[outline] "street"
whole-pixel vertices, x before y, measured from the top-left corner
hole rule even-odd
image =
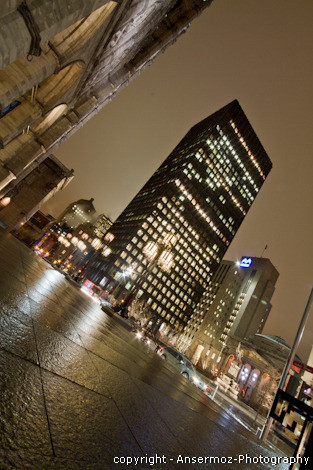
[[[0,346],[1,390],[0,469],[100,469],[139,468],[170,469],[186,468],[235,469],[287,469],[289,464],[279,463],[273,467],[273,458],[278,456],[275,452],[260,445],[256,437],[213,402],[186,379],[168,368],[167,364],[133,334],[102,310],[99,305],[13,237],[0,234],[0,289],[1,315]],[[205,462],[204,457],[211,457],[216,460]]]

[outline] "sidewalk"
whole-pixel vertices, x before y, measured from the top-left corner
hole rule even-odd
[[[0,373],[0,468],[5,470],[88,469],[94,470],[144,468],[168,470],[177,469],[272,469],[271,459],[277,458],[277,453],[266,447],[262,447],[256,437],[182,377],[169,371],[157,355],[146,353],[145,345],[121,325],[111,318],[94,302],[69,283],[63,276],[13,238],[0,234]],[[196,463],[184,464],[178,459],[196,457]],[[289,464],[279,463],[275,468],[279,470],[287,470]],[[224,459],[233,458],[233,463],[228,466]],[[216,459],[204,464],[204,457]],[[155,464],[149,463],[148,458],[154,459]],[[155,457],[164,457],[162,462]],[[139,456],[143,462],[137,464]]]

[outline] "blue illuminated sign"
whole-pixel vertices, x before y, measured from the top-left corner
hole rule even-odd
[[[252,258],[244,257],[241,259],[240,266],[240,267],[247,268],[249,268],[251,266],[252,262]]]

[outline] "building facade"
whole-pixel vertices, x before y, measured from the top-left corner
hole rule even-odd
[[[214,364],[214,360],[206,358],[202,365],[206,365],[205,371],[209,372],[213,370],[217,375],[216,382],[219,388],[234,398],[243,401],[249,406],[254,408],[256,411],[266,417],[272,404],[282,372],[290,353],[290,346],[285,342],[283,338],[277,336],[260,334],[259,333],[242,340],[230,335],[227,345],[220,356],[221,360],[218,364]],[[294,382],[299,383],[301,372],[296,366],[292,365],[286,382],[287,390],[290,394],[289,387]],[[301,360],[297,355],[296,360]]]
[[[48,157],[63,142],[95,114],[138,74],[181,35],[186,31],[192,20],[210,5],[211,1],[193,0],[113,0],[54,0],[48,1],[40,0],[23,2],[19,0],[2,0],[0,15],[0,201],[5,202],[11,184],[18,179],[25,178]],[[14,207],[8,206],[7,213]]]
[[[110,229],[112,240],[89,266],[86,276],[94,282],[112,288],[118,284],[117,288],[125,297],[125,289],[131,295],[145,298],[152,311],[158,316],[158,324],[162,327],[167,324],[179,329],[184,328],[206,291],[226,251],[270,171],[272,164],[238,102],[234,101],[192,128],[130,203]]]
[[[95,253],[103,247],[103,241],[95,235],[94,225],[89,223],[84,223],[79,225],[65,235],[64,233],[55,237],[55,232],[51,231],[48,238],[44,241],[36,246],[36,250],[45,250],[46,243],[49,243],[50,234],[57,241],[52,248],[49,248],[49,253],[48,258],[50,262],[65,272],[76,278],[80,274],[83,267]],[[46,257],[48,256],[45,253],[41,253]]]
[[[51,263],[68,274],[75,278],[79,276],[83,268],[90,259],[99,250],[103,248],[106,242],[106,234],[108,229],[112,224],[109,218],[102,214],[96,218],[96,211],[93,204],[94,198],[89,200],[81,199],[72,203],[47,227],[45,227],[45,232],[41,231],[41,236],[37,238],[37,242],[34,248],[36,253],[45,258]]]
[[[305,371],[303,375],[303,381],[306,383],[313,389],[313,373],[311,372]],[[313,368],[313,345],[308,359],[307,364],[309,367]],[[313,406],[313,401],[312,404],[311,406]],[[312,395],[312,392],[311,393]]]
[[[103,239],[105,235],[112,225],[113,223],[105,214],[101,214],[97,219],[94,224],[94,231],[95,235],[101,239]]]
[[[221,351],[225,346],[230,336],[235,336],[239,341],[258,333],[262,333],[266,321],[271,309],[271,300],[279,274],[268,258],[243,257],[240,262],[222,261],[212,280],[208,289],[195,310],[179,340],[179,348],[185,352],[188,348],[188,353],[196,363],[204,356],[208,359],[218,357]]]
[[[48,200],[58,191],[64,189],[73,177],[73,171],[64,166],[53,154],[49,156],[37,166],[33,167],[31,171],[22,174],[8,185],[6,194],[0,201],[0,226],[8,231],[17,230]]]
[[[56,232],[62,235],[66,236],[68,233],[73,231],[78,225],[86,223],[92,223],[95,218],[96,210],[93,204],[94,199],[92,198],[89,200],[81,199],[70,204],[66,208],[53,222],[52,229]]]
[[[40,211],[36,211],[30,218],[27,222],[20,227],[18,231],[13,232],[14,236],[30,247],[34,246],[42,235],[43,231],[45,227],[50,226],[51,222],[53,222],[54,218],[53,216],[44,214]]]
[[[49,226],[45,228],[45,233],[42,232],[35,247],[36,251],[40,250],[41,256],[48,257],[52,261],[59,258],[56,256],[64,250],[64,254],[71,245],[69,238],[72,238],[77,231],[77,228],[82,225],[91,226],[96,216],[96,210],[93,204],[94,199],[92,198],[89,200],[81,199],[70,204],[66,208],[57,218],[53,220]],[[84,241],[81,239],[80,247],[84,247]]]

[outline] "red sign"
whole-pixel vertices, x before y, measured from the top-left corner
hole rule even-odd
[[[297,361],[293,361],[293,365],[303,370],[308,371],[308,372],[313,373],[313,367],[311,367],[307,365]]]

